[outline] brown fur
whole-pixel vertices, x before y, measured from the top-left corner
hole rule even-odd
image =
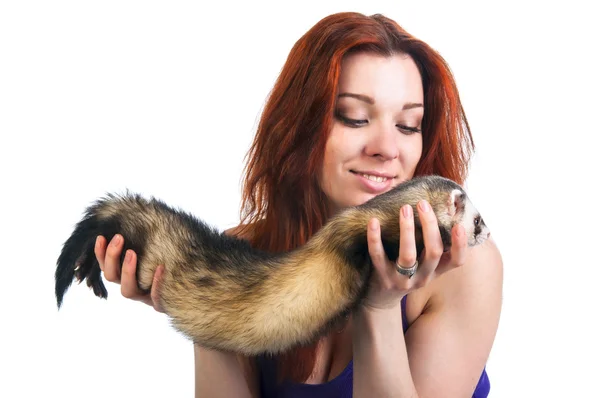
[[[394,260],[398,253],[399,231],[399,208],[406,203],[416,207],[420,199],[428,200],[435,211],[443,238],[457,221],[463,223],[468,234],[474,220],[466,220],[464,214],[477,214],[461,188],[449,180],[431,176],[412,180],[360,206],[344,210],[335,216],[303,246],[289,253],[273,255],[256,251],[242,240],[217,233],[190,215],[174,209],[155,199],[148,201],[137,195],[111,196],[88,208],[87,214],[63,248],[56,272],[56,289],[59,306],[73,276],[81,280],[86,278],[98,296],[107,297],[94,258],[90,255],[88,242],[97,235],[111,236],[118,232],[124,236],[127,247],[138,252],[138,282],[141,288],[149,290],[157,264],[165,264],[165,272],[161,288],[161,304],[171,319],[174,327],[200,345],[250,355],[268,352],[281,352],[299,344],[310,343],[359,304],[365,293],[371,270],[366,241],[366,228],[369,218],[379,218],[382,228],[382,238],[388,257]],[[417,248],[421,251],[423,245],[417,212],[415,207]],[[482,237],[471,236],[470,245],[478,243]],[[489,234],[484,227],[480,234]]]

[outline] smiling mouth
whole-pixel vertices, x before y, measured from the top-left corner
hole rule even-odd
[[[360,172],[352,170],[351,171],[352,173],[363,177],[372,181],[382,183],[380,182],[385,182],[391,179],[392,177],[383,176],[379,176]]]

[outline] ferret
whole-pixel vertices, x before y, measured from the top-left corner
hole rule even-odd
[[[436,175],[411,179],[360,205],[344,209],[333,216],[304,245],[288,252],[274,254],[255,249],[246,241],[220,232],[187,212],[172,208],[154,197],[147,201],[140,194],[108,195],[90,205],[64,245],[58,259],[55,275],[55,291],[58,309],[74,277],[80,282],[85,279],[97,297],[106,298],[107,294],[94,253],[95,238],[100,234],[110,240],[118,232],[125,240],[121,263],[126,249],[132,249],[138,254],[137,279],[140,288],[149,292],[156,267],[163,263],[165,268],[160,291],[160,303],[175,329],[201,346],[248,355],[283,352],[295,346],[312,342],[355,309],[364,297],[372,270],[366,235],[368,220],[374,217],[379,219],[383,246],[389,259],[396,259],[399,252],[399,209],[407,203],[414,207],[416,245],[419,256],[424,247],[421,226],[416,208],[418,201],[426,198],[437,217],[442,240],[447,251],[451,245],[451,229],[456,224],[462,224],[468,237],[468,246],[480,245],[489,235],[489,230],[461,186],[450,180]]]

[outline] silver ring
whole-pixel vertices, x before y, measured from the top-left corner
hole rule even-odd
[[[401,274],[406,276],[410,279],[416,273],[418,266],[418,261],[415,261],[414,265],[409,268],[406,268],[399,265],[397,261],[396,260],[396,265],[397,271]]]

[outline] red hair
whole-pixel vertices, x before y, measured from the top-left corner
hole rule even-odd
[[[328,215],[326,199],[318,184],[327,138],[332,126],[341,63],[345,55],[358,52],[367,52],[387,56],[406,54],[412,57],[420,71],[424,92],[424,116],[422,124],[423,151],[414,175],[438,174],[462,184],[466,177],[473,144],[472,138],[452,73],[443,58],[427,44],[410,35],[394,21],[379,14],[368,16],[357,13],[338,13],[322,19],[295,43],[265,105],[254,140],[248,152],[243,185],[241,216],[242,220],[241,234],[248,237],[254,247],[274,252],[287,251],[303,244],[325,223]],[[315,363],[317,345],[295,349],[279,358],[280,376],[303,382],[310,374]]]

